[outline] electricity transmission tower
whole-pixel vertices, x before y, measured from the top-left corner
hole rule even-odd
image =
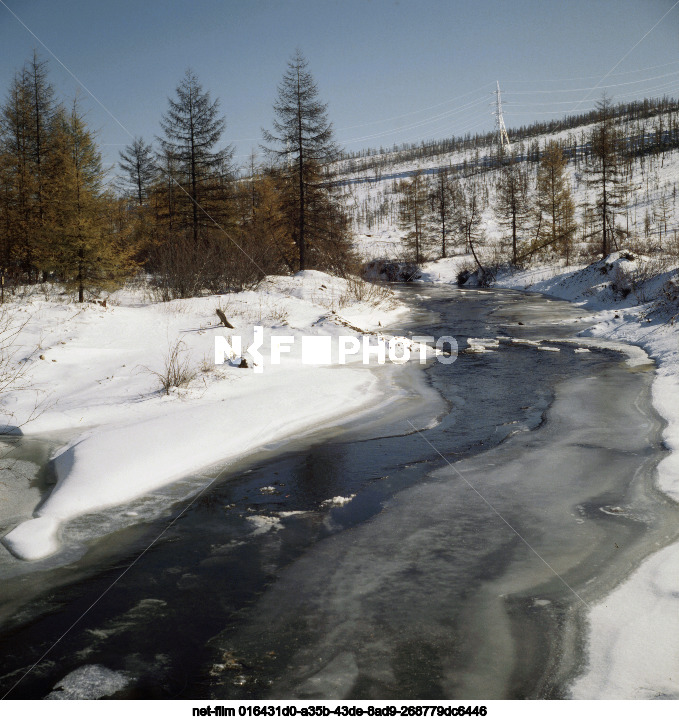
[[[499,85],[499,81],[497,81],[497,87],[495,92],[496,100],[494,104],[495,126],[495,130],[497,137],[498,147],[504,154],[509,155],[511,150],[510,144],[503,117],[500,86]]]

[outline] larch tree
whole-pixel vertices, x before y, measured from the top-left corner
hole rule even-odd
[[[521,169],[516,160],[512,159],[509,164],[503,167],[497,184],[495,212],[499,223],[506,231],[511,239],[512,247],[512,263],[516,265],[518,258],[518,249],[519,241],[528,218],[529,213],[528,192],[528,179],[526,171]]]
[[[232,147],[217,148],[226,123],[219,110],[219,99],[212,100],[209,91],[204,91],[196,75],[189,69],[176,89],[176,98],[169,98],[169,109],[160,122],[165,136],[159,139],[164,156],[173,164],[175,174],[172,180],[181,187],[173,196],[181,224],[191,230],[193,242],[197,246],[202,230],[224,220],[225,214],[225,190],[223,180],[233,154]]]
[[[152,184],[158,172],[152,146],[144,142],[143,137],[134,138],[132,143],[119,153],[120,157],[119,165],[124,174],[123,179],[124,183],[131,191],[138,205],[142,206],[147,198]]]
[[[103,172],[100,153],[75,102],[69,114],[62,110],[57,118],[56,139],[58,148],[61,183],[55,196],[55,221],[51,245],[50,264],[57,276],[70,288],[77,291],[79,303],[84,301],[86,291],[96,291],[114,286],[130,270],[130,254],[119,242],[112,232],[110,199],[103,191]]]
[[[533,252],[549,247],[565,256],[568,260],[577,229],[575,221],[575,209],[566,172],[567,160],[559,143],[555,141],[549,141],[538,168],[535,207],[535,215],[537,226],[535,243],[532,249]]]
[[[440,239],[441,257],[446,259],[448,249],[447,244],[448,236],[454,232],[454,222],[459,200],[459,187],[452,181],[448,168],[440,168],[430,190],[429,198],[432,223],[436,225]]]
[[[12,211],[13,195],[13,166],[11,156],[0,147],[0,271],[3,277],[3,282],[11,264],[13,229],[13,215]]]
[[[120,199],[126,209],[126,226],[125,231],[128,236],[128,244],[135,246],[138,259],[147,263],[154,246],[162,232],[158,222],[157,203],[159,198],[151,198],[157,180],[161,182],[162,169],[158,165],[151,145],[147,143],[140,137],[135,137],[132,142],[119,153],[119,166],[121,173],[118,177],[121,195]]]
[[[327,105],[320,101],[318,88],[308,68],[308,62],[298,49],[289,62],[274,104],[273,131],[263,130],[264,149],[278,164],[287,181],[284,187],[286,210],[292,236],[298,252],[298,268],[303,270],[311,266],[320,267],[328,258],[328,252],[333,256],[349,253],[346,216],[333,194],[331,178],[327,172],[328,164],[337,157],[338,149],[333,137],[332,125],[327,118]],[[314,247],[310,247],[310,234],[313,238]]]
[[[35,236],[40,254],[48,240],[50,219],[50,198],[58,181],[52,173],[55,148],[53,141],[53,126],[56,110],[54,98],[54,90],[47,78],[48,69],[46,60],[40,60],[35,51],[26,71],[26,79],[31,106],[32,131],[29,135],[29,144],[33,175],[35,180]]]
[[[7,267],[12,267],[15,273],[20,270],[30,283],[35,277],[37,256],[37,245],[34,233],[36,182],[33,166],[31,142],[33,131],[31,95],[27,69],[25,68],[13,77],[0,118],[0,134],[6,162],[6,171],[9,184],[5,200],[7,204],[6,211],[9,217],[8,232],[5,242],[5,251]]]
[[[244,233],[250,240],[248,251],[251,255],[255,254],[258,265],[273,273],[294,273],[297,266],[298,257],[297,248],[292,237],[286,216],[281,185],[286,179],[278,173],[271,171],[251,177],[250,187],[243,186],[244,204],[251,210],[242,225]]]
[[[174,155],[166,149],[157,154],[156,162],[159,172],[154,180],[151,192],[151,207],[154,217],[154,222],[157,230],[161,229],[169,234],[173,233],[177,224],[177,196],[183,193],[174,180],[178,173],[177,161]]]
[[[481,215],[483,211],[483,204],[480,195],[480,190],[476,182],[468,180],[465,189],[461,192],[456,215],[458,230],[463,239],[466,253],[471,253],[482,277],[485,272],[477,253],[476,246],[480,238]]]
[[[405,232],[404,242],[414,263],[419,264],[424,261],[426,252],[430,237],[429,212],[429,189],[425,178],[421,171],[416,171],[409,181],[405,181],[400,185],[401,197],[399,204],[399,226]]]
[[[54,91],[47,79],[47,64],[34,53],[33,58],[15,76],[10,87],[7,99],[0,113],[0,139],[5,157],[4,168],[5,172],[4,215],[12,220],[4,241],[4,264],[6,268],[13,267],[15,276],[20,269],[28,283],[37,280],[49,234],[51,195],[59,182],[52,163],[54,154],[53,129],[55,114]]]
[[[622,155],[623,139],[615,125],[615,121],[609,99],[604,95],[598,106],[599,120],[591,134],[591,151],[586,171],[588,186],[595,190],[595,203],[598,213],[601,238],[601,252],[604,257],[611,252],[611,247],[615,240],[616,225],[615,218],[624,205],[626,182]]]

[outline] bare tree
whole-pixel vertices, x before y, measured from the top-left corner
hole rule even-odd
[[[399,205],[399,225],[406,233],[404,240],[410,252],[412,260],[417,264],[422,263],[425,257],[425,250],[429,237],[428,209],[429,191],[426,180],[421,171],[416,171],[409,181],[404,181],[401,185],[402,196]]]
[[[589,186],[595,189],[601,237],[601,252],[604,257],[610,252],[615,235],[615,216],[622,208],[625,195],[625,178],[622,155],[622,138],[614,124],[614,116],[609,99],[605,95],[598,105],[599,121],[591,135],[591,153],[587,169],[587,181]]]
[[[577,229],[574,216],[575,208],[565,170],[567,162],[561,147],[556,141],[549,142],[541,160],[538,172],[535,211],[537,229],[535,242],[531,252],[550,247],[561,252],[568,261],[571,248]]]
[[[436,224],[440,236],[441,250],[441,258],[447,258],[447,238],[453,232],[455,215],[459,201],[459,188],[451,180],[450,174],[447,168],[440,168],[434,181],[429,196],[432,218]]]
[[[514,159],[502,169],[497,186],[497,200],[495,210],[496,215],[501,226],[507,229],[511,235],[512,247],[512,263],[516,265],[518,257],[517,251],[519,239],[528,217],[529,206],[528,201],[528,179],[526,171],[521,169]]]
[[[475,181],[469,181],[465,189],[460,197],[460,202],[458,206],[457,221],[458,229],[464,240],[465,252],[471,252],[478,266],[482,271],[482,267],[478,259],[475,248],[475,244],[479,240],[480,232],[481,214],[483,210],[481,200],[479,196],[479,189]]]

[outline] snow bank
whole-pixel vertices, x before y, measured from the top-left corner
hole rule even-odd
[[[172,481],[323,425],[350,417],[377,403],[388,385],[392,402],[398,395],[392,384],[380,380],[368,367],[354,363],[335,368],[302,364],[300,335],[357,335],[341,322],[335,308],[351,316],[354,327],[385,326],[406,311],[391,293],[365,301],[366,288],[317,271],[305,271],[293,277],[269,277],[255,291],[160,304],[142,303],[132,296],[119,306],[80,308],[73,305],[33,301],[32,316],[22,340],[28,346],[39,336],[46,361],[33,359],[29,371],[33,388],[56,388],[43,414],[23,425],[25,435],[57,429],[69,431],[75,438],[53,458],[58,484],[31,519],[19,524],[2,539],[5,546],[21,559],[34,560],[55,553],[60,547],[60,529],[68,519],[143,496]],[[291,352],[283,356],[281,364],[268,366],[263,374],[228,365],[214,366],[214,338],[228,331],[216,325],[215,307],[222,307],[246,348],[253,338],[253,325],[263,325],[266,331],[293,336],[296,340]],[[156,378],[145,369],[162,369],[169,342],[180,337],[198,376],[188,387],[162,396]],[[34,396],[27,392],[13,394],[15,416],[29,416]]]
[[[54,689],[47,695],[46,699],[92,700],[110,696],[127,686],[131,679],[123,674],[109,669],[100,665],[87,665],[79,668],[70,673],[55,685]]]
[[[667,425],[663,432],[664,444],[672,453],[661,461],[657,469],[659,487],[679,503],[679,370],[675,367],[674,371],[662,367],[653,385],[653,402],[660,415],[666,420]],[[679,556],[679,545],[676,550]]]
[[[677,678],[679,667],[679,547],[675,544],[665,548],[648,558],[629,578],[602,601],[589,610],[590,636],[588,642],[589,661],[587,670],[574,684],[571,690],[572,697],[588,699],[614,699],[625,698],[648,699],[667,697],[676,699],[679,694],[679,682]]]
[[[587,668],[571,687],[572,697],[594,699],[679,697],[679,543],[673,543],[649,557],[610,594],[591,607],[588,617],[590,631],[587,650]],[[576,302],[593,313],[587,338],[576,338],[579,352],[595,346],[627,351],[629,365],[638,366],[648,362],[649,355],[658,365],[652,389],[653,404],[667,424],[663,432],[664,443],[671,452],[657,467],[657,486],[673,500],[679,502],[679,328],[668,320],[679,308],[651,301],[641,305],[633,294],[620,292],[620,279],[630,275],[640,261],[622,251],[591,265],[566,272],[547,267],[500,279],[497,285],[541,292]],[[671,270],[647,281],[648,297],[657,297],[657,291],[669,278]]]
[[[123,503],[197,470],[238,456],[354,411],[375,398],[376,381],[365,371],[346,368],[315,368],[285,373],[285,386],[281,387],[282,377],[266,378],[259,388],[230,394],[228,399],[200,404],[193,408],[177,408],[166,414],[127,425],[115,425],[89,433],[59,453],[54,460],[58,483],[46,501],[36,512],[36,518],[21,524],[2,540],[15,555],[27,560],[37,559],[55,552],[59,546],[57,532],[63,522],[78,515]]]

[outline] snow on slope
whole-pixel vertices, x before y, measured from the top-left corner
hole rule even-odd
[[[385,386],[369,369],[356,363],[340,366],[302,365],[300,335],[334,336],[351,334],[342,321],[368,328],[393,322],[405,308],[387,295],[373,302],[357,301],[355,284],[315,271],[305,271],[293,277],[269,277],[255,291],[161,303],[141,303],[138,297],[119,295],[121,305],[79,307],[38,300],[21,304],[31,316],[20,340],[27,348],[39,340],[41,350],[28,363],[29,390],[15,392],[7,401],[15,416],[6,422],[21,425],[24,435],[59,431],[73,438],[53,459],[59,483],[30,520],[25,520],[4,537],[3,542],[20,559],[37,559],[53,553],[60,547],[59,530],[67,519],[98,509],[123,503],[187,474],[350,415],[379,402]],[[214,337],[228,332],[216,326],[215,308],[221,304],[235,329],[229,335],[242,335],[244,349],[253,341],[253,325],[263,325],[268,333],[295,337],[292,352],[282,355],[281,365],[267,365],[261,374],[229,364],[214,366]],[[194,366],[203,369],[187,388],[165,395],[158,391],[158,380],[146,369],[161,370],[168,346],[180,337]],[[44,394],[42,413],[30,421],[36,392]]]
[[[474,150],[462,150],[421,160],[400,161],[397,152],[384,155],[391,165],[381,171],[367,170],[340,176],[345,183],[342,187],[345,201],[353,217],[357,252],[366,260],[378,258],[407,258],[407,250],[403,243],[404,231],[399,227],[397,183],[418,170],[431,179],[440,167],[459,168],[466,162],[468,166],[467,177],[460,170],[460,183],[464,190],[471,183],[480,183],[488,193],[488,202],[481,215],[481,253],[489,259],[501,242],[503,234],[493,210],[496,196],[497,168],[473,173],[475,162],[482,163],[492,149],[483,148],[479,158]],[[675,229],[679,234],[679,150],[637,159],[633,162],[632,193],[627,211],[618,215],[618,223],[652,244],[662,245],[668,235],[673,239]],[[594,190],[585,186],[584,165],[569,163],[566,169],[576,207],[576,220],[582,221],[585,204],[594,200]],[[537,141],[542,150],[552,140],[583,146],[594,125],[534,137],[530,142]],[[529,175],[534,183],[538,164],[527,163]],[[431,257],[437,257],[437,243],[432,241]],[[646,131],[651,132],[658,119],[651,119]],[[662,198],[666,200],[666,218],[659,204]],[[645,231],[648,222],[648,239]],[[505,249],[505,261],[509,255]]]

